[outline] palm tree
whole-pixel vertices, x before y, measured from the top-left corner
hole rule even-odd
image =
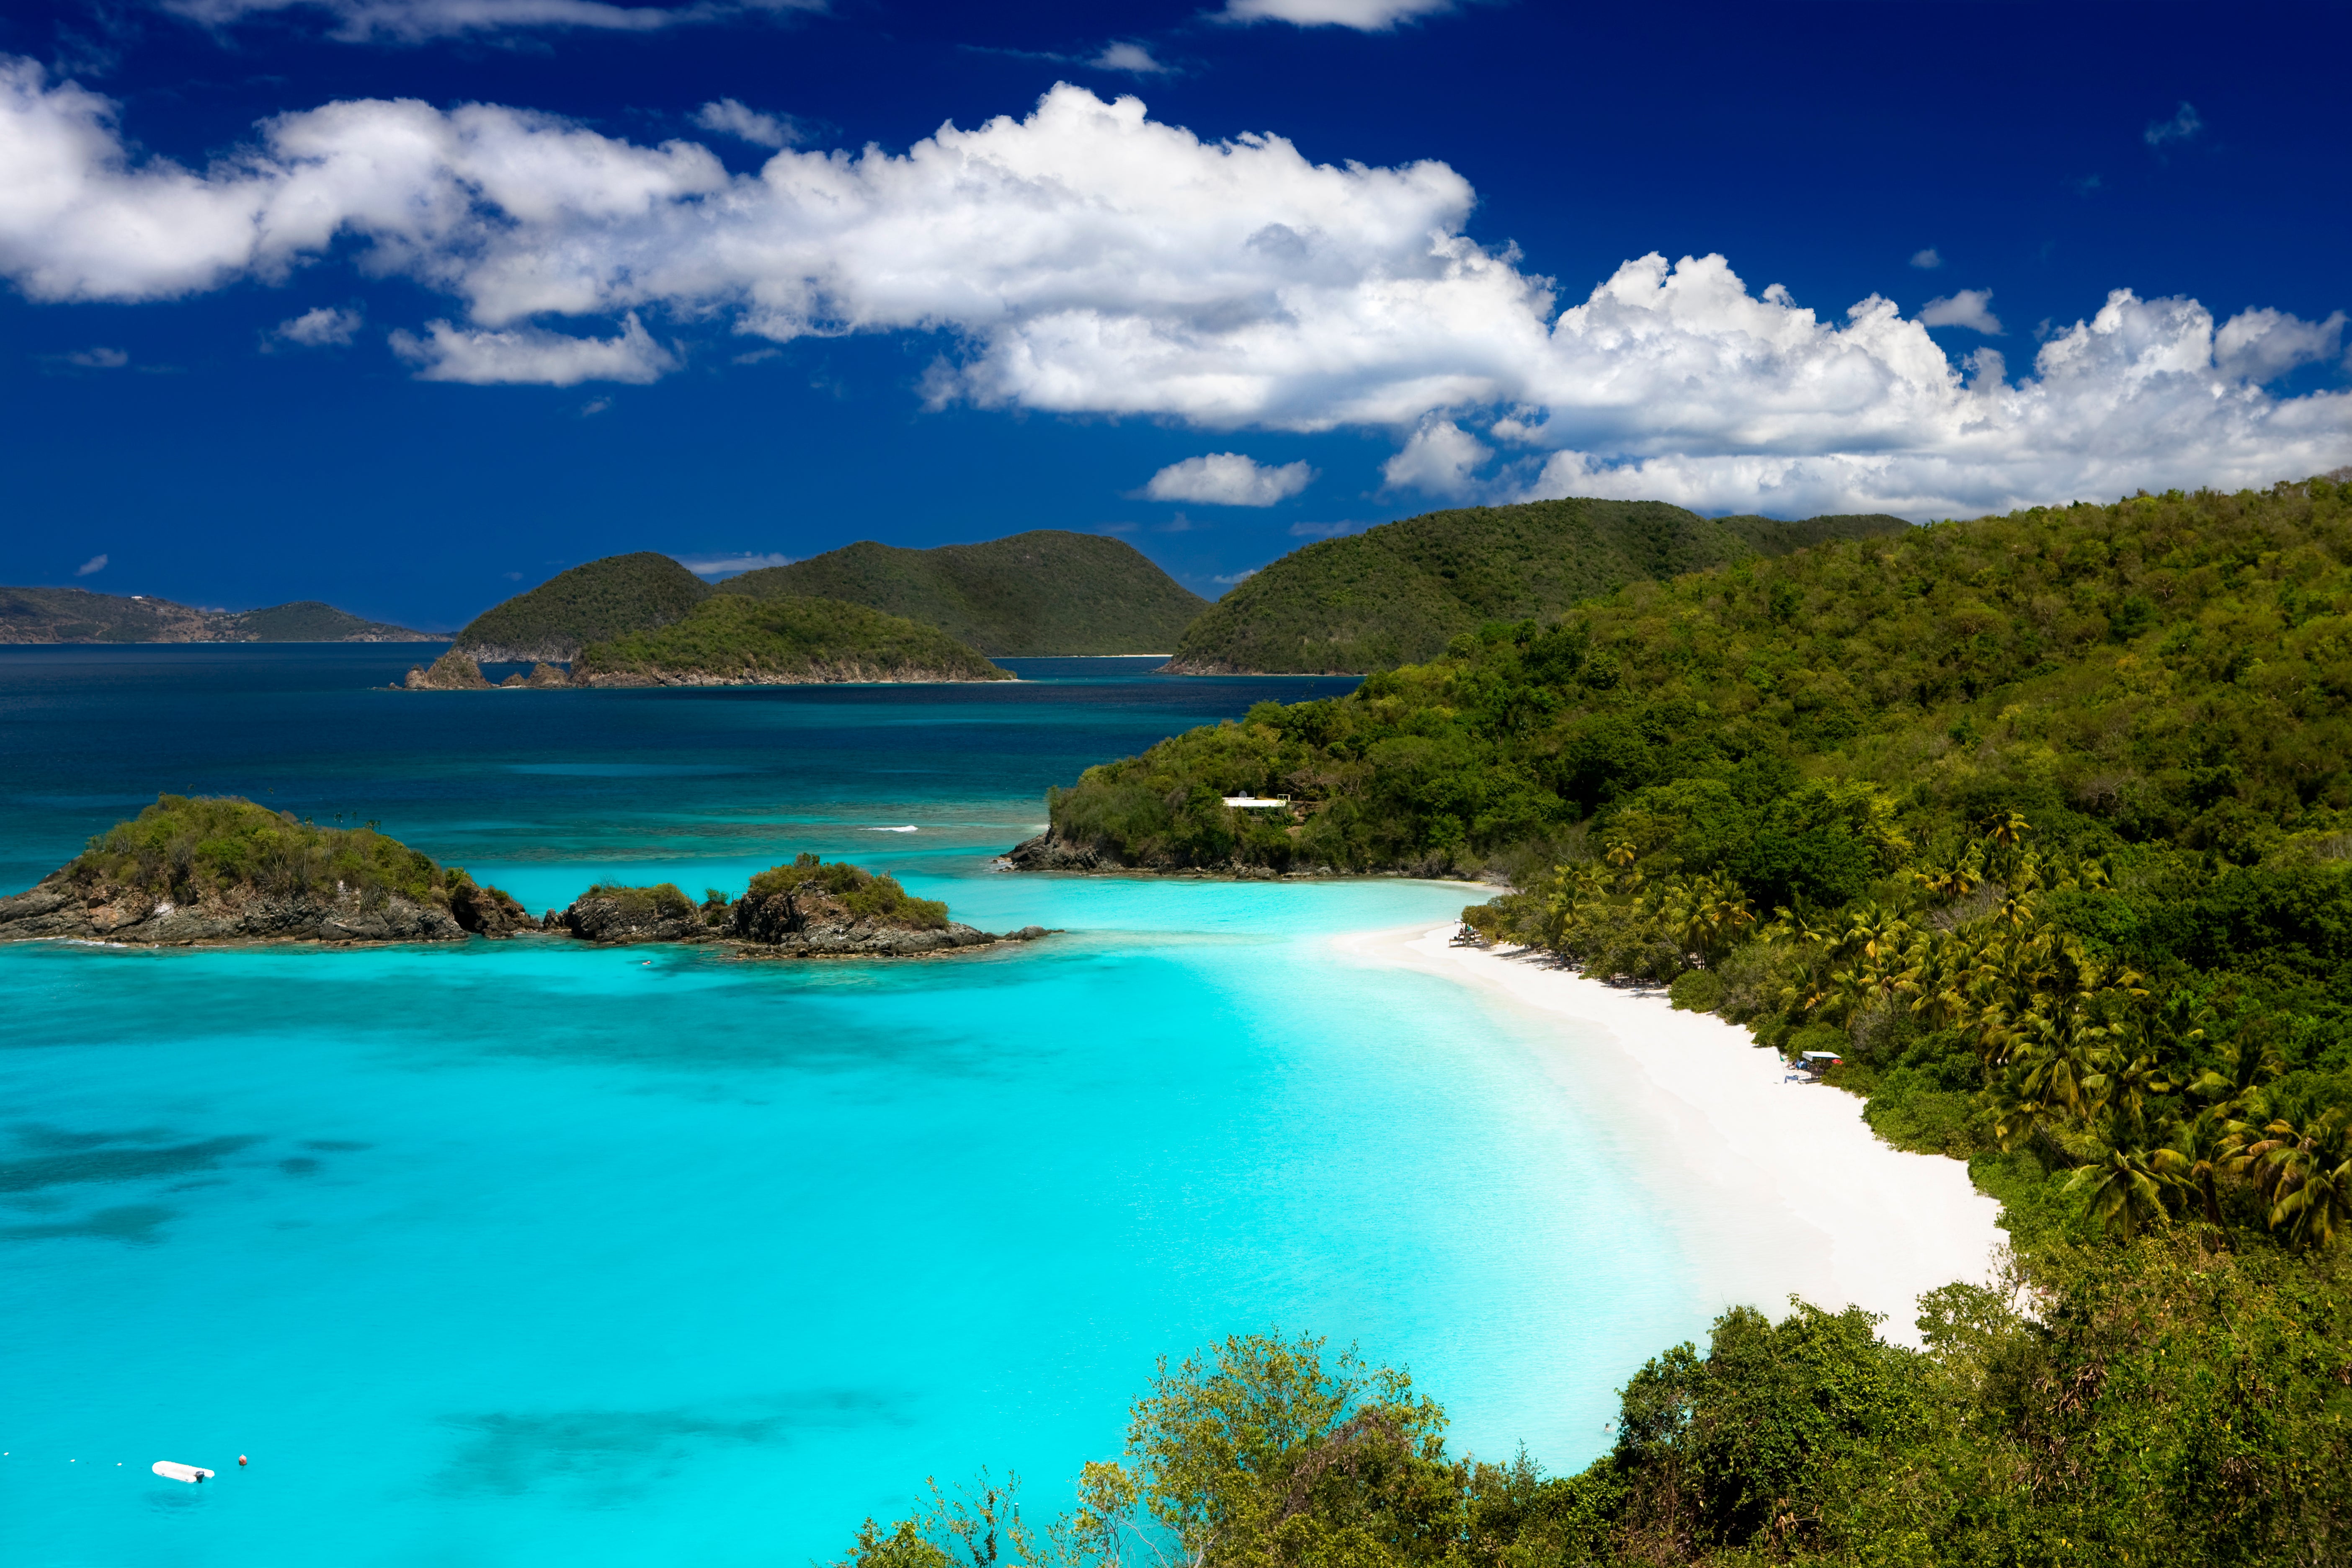
[[[2105,1113],[2109,1121],[2108,1142],[2115,1144],[2137,1147],[2146,1142],[2147,1105],[2151,1097],[2168,1095],[2176,1086],[2151,1058],[2142,1054],[2125,1066],[2112,1067],[2085,1080],[2084,1087],[2095,1101],[2095,1110]]]
[[[2098,1077],[2108,1058],[2108,1028],[2089,1020],[2079,1000],[2052,1011],[2035,1010],[2020,1021],[2026,1044],[2016,1058],[2021,1073],[2020,1095],[2064,1109],[2079,1120],[2089,1115],[2095,1086],[2089,1082]]]
[[[2145,1150],[2109,1149],[2104,1160],[2082,1167],[2070,1181],[2067,1191],[2089,1188],[2089,1211],[2112,1234],[2127,1238],[2167,1217],[2162,1202],[2164,1182]]]
[[[2273,1230],[2284,1222],[2293,1246],[2324,1248],[2332,1244],[2338,1227],[2352,1222],[2352,1138],[2347,1138],[2347,1118],[2352,1118],[2352,1110],[2338,1106],[2296,1128],[2284,1118],[2268,1123],[2260,1137],[2244,1142],[2240,1159],[2255,1166],[2264,1195],[2270,1200],[2269,1224]]]
[[[2205,1222],[2216,1237],[2225,1228],[2214,1177],[2225,1169],[2237,1145],[2231,1131],[2231,1108],[2208,1107],[2191,1117],[2170,1124],[2162,1143],[2150,1156],[2150,1167],[2158,1176],[2199,1195]]]
[[[2021,814],[2012,810],[2004,815],[1999,814],[1989,819],[1987,837],[1998,847],[2008,849],[2016,847],[2031,831],[2031,825]]]

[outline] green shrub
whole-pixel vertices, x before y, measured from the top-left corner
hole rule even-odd
[[[698,913],[696,904],[672,882],[643,887],[600,882],[588,889],[582,899],[611,902],[630,915],[642,920],[690,918]]]
[[[84,881],[104,879],[154,895],[184,900],[248,889],[272,895],[358,893],[362,899],[401,896],[415,902],[447,905],[447,876],[430,858],[366,826],[352,829],[320,826],[237,797],[190,797],[163,794],[136,817],[92,838],[68,871]]]
[[[1710,970],[1690,970],[1676,977],[1670,985],[1668,994],[1671,1005],[1677,1009],[1703,1013],[1713,1013],[1721,1005],[1724,998],[1724,985],[1719,976]]]

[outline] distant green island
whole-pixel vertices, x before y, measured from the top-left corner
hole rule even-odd
[[[999,657],[1129,655],[1169,652],[1209,603],[1186,590],[1133,547],[1113,537],[1058,531],[1034,531],[977,544],[908,550],[866,541],[784,566],[751,572],[719,584],[717,592],[761,596],[791,593],[845,601],[938,626],[961,642]]]
[[[571,661],[586,647],[668,627],[712,599],[824,598],[921,623],[971,648],[992,656],[1165,653],[1206,603],[1183,589],[1130,545],[1107,537],[1043,530],[980,544],[914,550],[862,542],[786,566],[762,569],[709,585],[668,556],[647,552],[612,557],[577,566],[486,612],[456,635],[452,648],[478,662]]]
[[[368,620],[318,601],[303,601],[244,612],[205,611],[152,596],[105,595],[77,588],[0,587],[0,643],[406,642],[438,640],[436,635]]]
[[[1169,668],[1177,673],[1367,673],[1435,658],[1452,638],[1488,622],[1543,618],[1635,581],[1659,579],[1743,560],[1774,556],[1825,541],[1900,533],[1911,525],[1889,515],[1825,516],[1795,522],[1748,515],[1710,519],[1662,502],[1569,499],[1432,512],[1305,547],[1269,564],[1238,585],[1186,628]]]
[[[936,627],[838,600],[796,595],[762,597],[721,594],[710,597],[668,626],[587,645],[571,666],[573,683],[591,686],[781,683],[846,681],[985,681],[1014,679],[1011,673]]]
[[[517,671],[499,684],[508,689],[893,682],[992,681],[1015,679],[1011,672],[933,626],[835,600],[793,595],[757,598],[737,595],[713,595],[668,625],[592,642],[578,649],[568,668],[542,661],[527,676]],[[428,667],[412,668],[404,684],[411,690],[491,689],[476,659],[454,647]]]
[[[482,613],[455,635],[450,650],[478,662],[570,662],[585,646],[667,626],[681,619],[711,594],[710,586],[672,557],[654,552],[638,552],[595,560],[571,569]]]
[[[1016,865],[1250,875],[1381,871],[1507,878],[1512,890],[1464,910],[1465,931],[1745,1026],[1758,1043],[1816,1060],[1896,1148],[1958,1157],[2000,1205],[2013,1252],[1991,1285],[1951,1284],[1919,1300],[1920,1351],[1884,1343],[1865,1312],[1727,1310],[1704,1344],[1665,1348],[1625,1384],[1608,1455],[1574,1476],[1447,1457],[1439,1408],[1400,1373],[1366,1368],[1308,1340],[1234,1339],[1162,1373],[1136,1408],[1122,1458],[1087,1468],[1076,1511],[1022,1528],[1104,1552],[1155,1533],[1197,1561],[1403,1563],[2300,1563],[2339,1561],[2352,1534],[2352,469],[2263,490],[2153,494],[1848,538],[1622,588],[1555,615],[1483,624],[1342,699],[1258,708],[1089,771],[1049,798],[1052,829],[1013,852]],[[869,1568],[923,1563],[1016,1503],[985,1480],[862,1532],[844,1562]],[[1226,796],[1287,800],[1275,810],[1227,807]]]

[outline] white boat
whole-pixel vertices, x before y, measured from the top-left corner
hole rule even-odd
[[[167,1460],[158,1460],[152,1466],[152,1471],[159,1476],[189,1484],[199,1484],[212,1478],[215,1472],[211,1469]]]

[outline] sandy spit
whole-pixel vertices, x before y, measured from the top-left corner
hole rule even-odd
[[[1776,1053],[1758,1047],[1746,1030],[1712,1016],[1672,1010],[1662,993],[1628,991],[1583,978],[1528,949],[1452,947],[1452,926],[1343,935],[1333,945],[1343,960],[1381,967],[1410,967],[1467,984],[1533,1018],[1546,1042],[1546,1068],[1623,1146],[1695,1270],[1710,1312],[1744,1301],[1780,1316],[1791,1293],[1832,1310],[1854,1303],[1884,1316],[1883,1337],[1916,1346],[1916,1297],[1954,1280],[1985,1281],[2007,1234],[1997,1227],[1998,1203],[1975,1190],[1961,1161],[1895,1150],[1864,1123],[1860,1098],[1826,1086],[1790,1080]]]

